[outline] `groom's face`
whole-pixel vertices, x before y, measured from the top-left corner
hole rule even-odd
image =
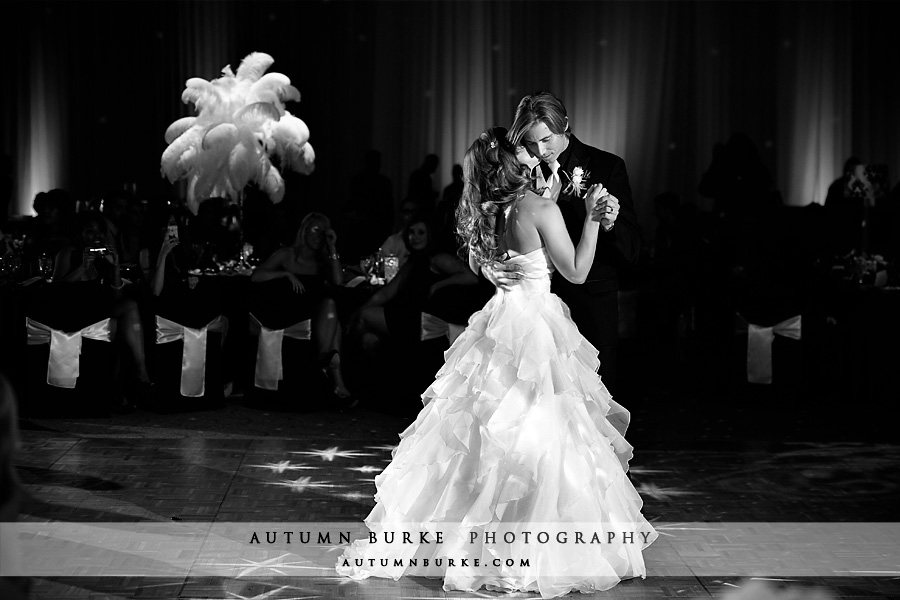
[[[564,134],[556,134],[552,132],[546,124],[542,122],[538,122],[527,131],[523,138],[523,143],[530,154],[547,163],[551,163],[558,159],[559,155],[565,150],[568,144],[568,140]]]

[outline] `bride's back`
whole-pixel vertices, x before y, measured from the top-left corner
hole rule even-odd
[[[545,246],[537,227],[537,219],[541,208],[552,201],[527,190],[524,196],[513,202],[507,210],[503,239],[500,240],[500,247],[512,256],[526,254]]]

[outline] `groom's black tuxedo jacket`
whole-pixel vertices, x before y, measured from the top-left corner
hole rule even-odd
[[[558,204],[572,240],[576,247],[580,240],[586,213],[583,199],[564,193],[574,168],[580,166],[590,175],[584,181],[584,190],[597,183],[602,183],[619,202],[620,210],[612,232],[605,232],[601,225],[593,264],[583,285],[573,285],[560,276],[554,277],[554,286],[561,295],[580,292],[590,294],[618,290],[617,270],[623,266],[636,265],[640,254],[642,237],[635,210],[625,164],[621,158],[615,155],[584,144],[571,134],[568,147],[558,158],[560,165],[559,174],[562,186]]]

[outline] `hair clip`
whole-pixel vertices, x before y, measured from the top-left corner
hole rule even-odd
[[[497,144],[496,140],[491,140],[490,145],[490,147],[491,149],[496,148]]]

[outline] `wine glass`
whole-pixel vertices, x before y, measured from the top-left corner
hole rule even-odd
[[[47,253],[42,253],[38,259],[38,270],[42,278],[49,281],[52,277],[54,262],[52,257]]]

